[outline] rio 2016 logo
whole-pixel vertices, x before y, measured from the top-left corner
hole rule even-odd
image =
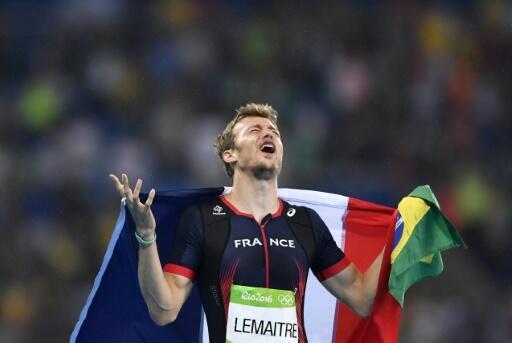
[[[272,303],[273,299],[272,295],[265,296],[260,294],[261,293],[251,294],[246,291],[244,291],[241,296],[242,299],[248,301],[263,302]]]

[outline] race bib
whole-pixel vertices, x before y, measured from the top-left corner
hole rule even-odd
[[[236,285],[232,285],[228,312],[228,316],[226,336],[226,342],[231,343],[243,343],[247,342],[266,343],[298,342],[298,330],[295,299],[295,295],[292,291],[272,289],[268,288],[251,287]]]

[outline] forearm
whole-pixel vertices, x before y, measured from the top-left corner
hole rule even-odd
[[[375,260],[365,273],[362,274],[362,290],[363,296],[366,302],[370,312],[376,295],[377,290],[380,272],[382,265],[384,250],[382,250]]]
[[[370,267],[363,273],[359,272],[353,263],[333,277],[322,281],[323,286],[360,316],[365,317],[371,313],[376,294],[383,257],[383,250],[377,257]]]
[[[164,325],[174,320],[177,314],[176,304],[173,300],[172,292],[165,278],[160,262],[156,244],[154,243],[147,247],[139,246],[139,253],[138,276],[139,283],[143,297],[149,309],[150,315],[155,322],[160,325]]]
[[[136,237],[140,244],[139,249],[138,278],[141,291],[144,299],[148,307],[150,315],[155,322],[160,325],[166,324],[174,320],[181,305],[184,297],[179,297],[180,292],[176,292],[175,280],[171,278],[167,280],[161,267],[155,240],[156,238],[155,232],[156,222],[153,214],[151,210],[151,206],[156,194],[155,189],[151,189],[144,204],[140,200],[139,196],[142,185],[142,180],[138,179],[133,190],[130,187],[127,175],[123,173],[121,176],[122,183],[114,174],[109,174],[117,190],[128,208],[136,226]],[[190,289],[190,284],[188,288],[182,287],[184,289]],[[181,292],[185,297],[187,293]],[[188,286],[185,281],[183,286]]]

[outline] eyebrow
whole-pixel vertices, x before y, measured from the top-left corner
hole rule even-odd
[[[251,125],[248,129],[254,128],[255,127],[260,128],[264,127],[260,124],[253,124],[255,125]],[[279,129],[271,124],[270,123],[268,127],[275,131],[279,132]]]

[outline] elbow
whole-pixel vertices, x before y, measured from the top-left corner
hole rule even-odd
[[[150,317],[155,324],[159,326],[164,326],[174,322],[177,318],[180,308],[175,306],[172,304],[161,304],[154,302],[146,301],[146,303],[149,314]]]
[[[375,298],[374,296],[370,297],[363,297],[354,308],[354,310],[357,314],[357,315],[361,317],[366,318],[370,316],[373,310],[373,306]]]
[[[177,313],[175,313],[171,311],[166,312],[160,311],[150,311],[150,316],[154,323],[159,326],[164,326],[169,324],[175,321],[177,317]]]
[[[364,306],[360,306],[354,310],[356,311],[356,312],[359,317],[365,318],[369,317],[372,312],[372,308],[370,307]]]

